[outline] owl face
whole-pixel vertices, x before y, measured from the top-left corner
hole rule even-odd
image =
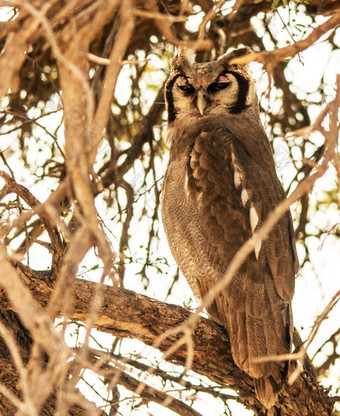
[[[244,111],[256,101],[256,93],[252,79],[245,65],[229,65],[231,59],[248,52],[248,50],[244,48],[222,56],[216,61],[205,63],[195,63],[187,51],[180,51],[177,57],[172,60],[171,67],[171,74],[166,86],[166,98],[168,113],[168,120],[170,123],[176,120],[186,120],[193,117],[215,116],[222,114],[238,114]]]

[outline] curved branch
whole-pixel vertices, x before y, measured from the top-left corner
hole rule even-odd
[[[0,177],[4,179],[5,182],[5,186],[3,190],[3,196],[8,194],[13,193],[24,200],[35,212],[38,215],[41,222],[44,226],[49,236],[51,242],[52,262],[51,271],[57,273],[60,267],[64,249],[61,237],[56,226],[48,214],[43,210],[36,211],[34,210],[42,205],[35,196],[24,186],[19,184],[9,175],[5,171],[0,171]],[[39,236],[42,231],[41,229],[37,232]]]

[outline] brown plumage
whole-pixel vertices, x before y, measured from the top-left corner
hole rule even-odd
[[[240,49],[209,63],[194,63],[194,56],[183,50],[173,60],[165,94],[168,112],[168,138],[171,144],[170,161],[164,181],[162,200],[162,218],[170,247],[176,261],[196,296],[201,299],[215,283],[222,278],[231,260],[239,248],[265,220],[270,211],[286,196],[277,177],[269,142],[260,121],[258,104],[254,83],[245,65],[230,65],[229,61],[234,57],[246,53],[247,49]],[[266,240],[262,241],[248,257],[227,288],[218,295],[208,310],[212,318],[223,325],[229,334],[233,357],[236,364],[254,379],[257,396],[267,408],[272,407],[277,399],[277,393],[286,373],[287,366],[285,362],[254,363],[254,359],[271,355],[286,354],[290,352],[292,331],[291,302],[294,290],[294,278],[296,270],[296,256],[291,217],[288,212],[278,223]]]

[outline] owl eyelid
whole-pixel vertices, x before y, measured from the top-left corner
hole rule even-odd
[[[187,94],[193,94],[195,92],[195,88],[190,84],[185,84],[183,85],[178,85],[178,88],[182,91]]]
[[[215,93],[222,90],[227,88],[230,84],[230,82],[226,81],[222,81],[224,82],[216,82],[211,84],[208,88],[209,92]]]

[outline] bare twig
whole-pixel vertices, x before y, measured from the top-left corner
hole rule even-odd
[[[141,396],[142,400],[147,402],[149,401],[153,401],[163,406],[168,408],[173,411],[182,416],[201,416],[201,414],[183,402],[173,397],[168,394],[146,384],[147,383],[142,383],[126,373],[121,373],[117,382],[122,385],[129,390]],[[139,388],[142,384],[143,389]]]
[[[253,61],[261,63],[265,65],[269,72],[275,66],[277,62],[282,61],[288,57],[291,57],[308,48],[329,31],[337,27],[340,23],[340,12],[337,12],[324,23],[314,29],[308,37],[302,40],[283,48],[278,49],[271,51],[264,51],[259,53],[246,55],[236,58],[231,61],[231,64],[245,64]]]
[[[219,0],[217,4],[207,13],[205,15],[199,27],[198,32],[198,40],[202,40],[205,38],[206,32],[206,28],[208,24],[217,14],[218,13],[225,2],[225,0]]]
[[[123,57],[128,46],[134,27],[134,17],[131,0],[124,0],[121,5],[121,22],[115,39],[115,43],[109,58],[110,63],[108,64],[102,89],[99,102],[94,116],[93,125],[91,129],[91,140],[90,163],[94,162],[96,154],[96,150],[103,137],[103,132],[107,125],[110,112],[110,105],[112,101],[118,75],[121,69],[121,60]]]
[[[329,314],[331,310],[336,304],[340,297],[340,289],[331,299],[321,314],[316,320],[310,333],[305,342],[297,353],[291,354],[289,358],[284,358],[280,356],[276,357],[271,357],[271,360],[276,359],[289,359],[298,361],[299,360],[303,360],[307,352],[309,347],[313,341],[322,323]],[[290,385],[295,382],[297,378],[303,370],[302,366],[298,365],[289,377],[288,382]]]

